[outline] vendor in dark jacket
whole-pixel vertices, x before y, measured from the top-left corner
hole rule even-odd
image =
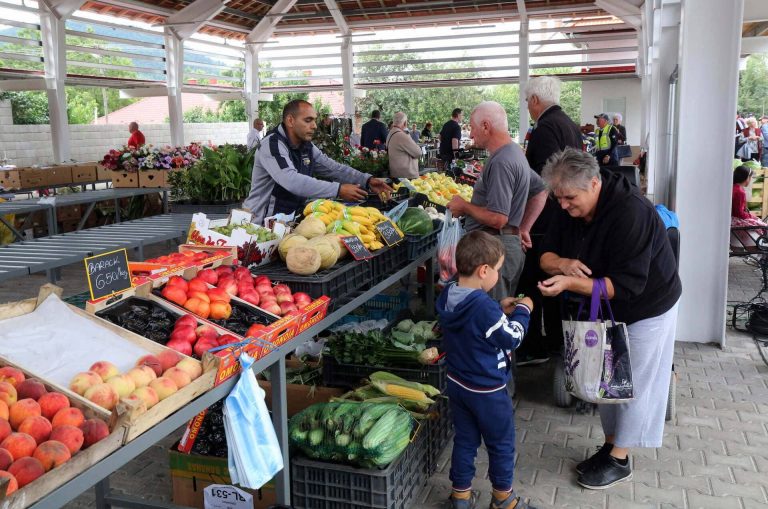
[[[586,153],[569,148],[551,157],[543,169],[542,176],[561,208],[551,222],[542,245],[541,268],[552,276],[538,285],[543,295],[554,296],[566,291],[587,296],[591,295],[595,278],[604,278],[615,320],[627,323],[631,359],[634,399],[627,403],[598,406],[606,441],[597,453],[577,465],[578,484],[591,489],[603,489],[632,478],[628,455],[631,447],[661,447],[672,364],[678,301],[682,290],[675,259],[664,225],[652,204],[624,177],[599,168],[596,160]]]
[[[385,147],[385,142],[387,138],[388,132],[387,128],[384,123],[380,121],[381,115],[380,110],[373,110],[371,114],[371,119],[362,126],[361,131],[361,146],[371,149],[376,149],[383,150]]]
[[[549,352],[559,352],[562,345],[562,329],[559,299],[543,298],[537,288],[537,283],[547,277],[540,269],[539,264],[541,241],[554,213],[559,209],[553,200],[547,200],[546,205],[531,229],[532,248],[526,251],[525,265],[516,292],[531,296],[534,302],[534,309],[531,316],[531,326],[528,334],[516,354],[518,366],[541,364],[549,360]],[[535,123],[529,139],[526,151],[526,157],[531,168],[540,175],[548,157],[568,147],[581,149],[582,137],[579,126],[563,111],[559,104],[560,100],[561,84],[559,78],[552,76],[542,76],[529,79],[524,89],[528,110]],[[542,336],[542,321],[545,335]]]

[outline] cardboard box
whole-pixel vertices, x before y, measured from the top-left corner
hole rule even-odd
[[[227,219],[211,220],[203,213],[194,214],[188,235],[187,243],[211,246],[238,246],[238,258],[243,266],[250,267],[257,267],[271,262],[278,257],[277,249],[280,241],[288,232],[288,228],[283,223],[273,222],[271,229],[275,234],[277,239],[265,242],[257,242],[257,236],[248,234],[244,228],[235,228],[230,236],[211,230],[215,227],[226,226],[233,224],[251,223],[252,213],[242,210],[233,210]],[[266,218],[264,224],[269,224],[270,218]]]
[[[167,186],[167,178],[168,170],[140,170],[138,173],[139,182],[138,187],[143,188],[163,188]]]
[[[169,451],[169,462],[171,473],[173,504],[203,509],[204,494],[203,489],[212,484],[231,484],[231,479],[229,475],[227,458],[180,453],[176,444]],[[252,490],[241,488],[253,495],[254,509],[264,509],[276,503],[274,481],[270,481],[259,490]]]
[[[289,418],[315,403],[323,403],[328,402],[332,398],[341,396],[346,392],[344,389],[327,387],[293,384],[286,384],[287,404],[287,414]],[[272,409],[272,385],[270,381],[259,380],[258,383],[266,392],[265,400],[267,404],[268,408]]]
[[[49,166],[38,168],[26,168],[22,174],[22,188],[28,188],[46,186],[52,186],[72,184],[72,175],[71,166]]]
[[[0,169],[0,187],[8,191],[13,190],[21,189],[20,169]]]
[[[97,181],[97,163],[93,162],[88,163],[77,163],[71,166],[72,178],[72,183],[92,183]]]
[[[56,207],[56,214],[57,220],[62,221],[67,221],[78,220],[82,217],[81,205],[66,205],[68,206]]]
[[[111,174],[112,183],[114,188],[134,188],[139,187],[139,181],[138,172],[112,171]]]
[[[112,171],[99,163],[97,163],[96,170],[96,178],[98,182],[105,181],[110,181],[112,178]]]

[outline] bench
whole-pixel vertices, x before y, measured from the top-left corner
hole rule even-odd
[[[192,214],[164,214],[146,218],[45,237],[14,243],[0,247],[0,281],[38,272],[45,271],[49,280],[54,283],[57,278],[57,269],[67,265],[80,262],[86,257],[122,248],[136,249],[138,260],[144,260],[144,246],[165,241],[185,239],[191,222]],[[213,216],[217,218],[226,216]]]

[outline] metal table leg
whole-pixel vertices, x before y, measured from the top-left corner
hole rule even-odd
[[[99,509],[111,509],[111,505],[107,500],[109,496],[110,491],[109,480],[109,475],[102,480],[97,483],[94,488],[96,501],[96,507]]]
[[[97,202],[91,202],[82,217],[77,226],[77,231],[81,230],[84,226],[87,219],[90,215],[95,207],[96,203]]]
[[[121,221],[121,217],[119,203],[119,199],[115,199],[114,204],[115,202],[115,223],[120,223]]]
[[[276,503],[290,505],[290,466],[288,452],[287,405],[286,387],[285,386],[286,374],[285,357],[281,355],[280,360],[270,366],[270,380],[272,380],[272,416],[275,432],[282,451],[284,467],[282,471],[278,472],[276,476]]]
[[[169,191],[163,191],[162,195],[163,207],[163,213],[168,215],[169,211],[168,192]]]

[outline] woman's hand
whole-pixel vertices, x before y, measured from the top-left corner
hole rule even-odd
[[[553,297],[561,294],[561,293],[570,289],[571,277],[568,276],[556,275],[542,282],[539,282],[537,286],[542,295],[546,297]]]
[[[592,272],[587,266],[580,261],[576,259],[561,258],[559,261],[558,268],[563,275],[583,278],[587,278],[591,276]]]

